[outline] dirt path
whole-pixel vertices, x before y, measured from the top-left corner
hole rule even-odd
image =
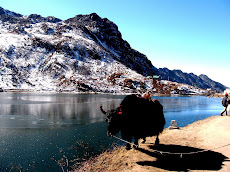
[[[217,171],[230,172],[230,116],[215,116],[199,121],[180,129],[170,130],[166,128],[160,136],[160,141],[161,145],[157,146],[154,145],[155,137],[149,137],[145,144],[140,144],[140,148],[137,150],[134,149],[127,151],[124,147],[118,148],[111,152],[106,152],[91,162],[84,166],[84,171],[109,171],[140,172],[151,172],[178,171]]]

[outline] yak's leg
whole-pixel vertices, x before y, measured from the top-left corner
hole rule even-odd
[[[121,135],[122,139],[127,140],[129,142],[131,142],[132,138],[132,136],[129,136],[129,135],[126,129],[122,129],[124,130],[121,130]],[[130,143],[127,143],[126,146],[126,150],[130,150],[131,148],[131,147]]]
[[[127,143],[126,146],[126,150],[130,150],[131,148],[131,147],[130,143]],[[132,137],[130,136],[128,136],[127,139],[128,142],[131,142],[132,141]]]
[[[146,137],[141,138],[144,140],[140,143],[145,143],[146,141]]]
[[[130,150],[131,148],[131,146],[128,142],[126,145],[126,150]]]
[[[155,142],[155,145],[159,145],[159,137],[158,136],[160,135],[157,135]]]
[[[138,141],[140,137],[136,136],[134,136],[135,141],[134,142],[133,148],[136,149],[137,149],[139,145],[138,146]]]

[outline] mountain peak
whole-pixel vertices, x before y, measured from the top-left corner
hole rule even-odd
[[[42,17],[41,15],[37,14],[32,14],[28,16],[27,19],[32,22],[37,23],[44,22],[57,23],[63,21],[55,17],[50,16],[46,17]]]
[[[1,7],[0,8],[0,15],[7,15],[17,17],[22,17],[22,15],[11,11],[5,9]]]
[[[57,23],[63,21],[59,19],[54,17],[49,16],[47,17],[42,17],[41,15],[37,14],[32,14],[28,16],[23,17],[23,15],[7,10],[1,7],[0,8],[0,20],[2,20],[2,22],[8,22],[12,24],[24,24],[29,23],[31,24],[43,22]]]
[[[89,15],[91,19],[97,21],[97,20],[101,20],[101,17],[96,13],[92,13]]]

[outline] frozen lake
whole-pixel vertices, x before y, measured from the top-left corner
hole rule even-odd
[[[70,160],[76,158],[82,158],[87,157],[86,153],[99,152],[108,147],[118,140],[107,137],[106,133],[107,125],[104,120],[104,117],[98,108],[101,103],[105,109],[116,108],[125,96],[117,95],[99,95],[60,93],[18,93],[2,92],[0,96],[0,171],[17,171],[21,169],[25,171],[62,171],[56,161],[66,157]],[[222,109],[221,99],[217,98],[209,98],[198,96],[188,97],[153,97],[162,103],[166,120],[166,128],[170,125],[171,120],[177,120],[178,126],[182,127],[198,120],[204,119],[210,116],[219,115]]]

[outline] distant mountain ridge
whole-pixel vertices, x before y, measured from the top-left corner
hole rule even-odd
[[[224,91],[226,88],[227,87],[223,85],[210,79],[207,75],[202,74],[198,76],[192,73],[185,73],[180,70],[170,70],[167,68],[159,68],[156,73],[161,76],[162,79],[165,80],[169,80],[175,82],[187,84],[193,86],[204,89],[210,88],[214,90],[216,90],[220,92]]]
[[[165,68],[161,69],[157,69],[145,55],[131,48],[128,42],[123,40],[116,24],[106,18],[101,18],[95,13],[87,15],[78,15],[64,21],[54,17],[43,17],[37,14],[32,14],[28,16],[24,16],[4,9],[0,7],[0,61],[1,83],[0,87],[5,87],[21,89],[29,88],[27,89],[48,90],[72,90],[87,89],[95,91],[112,92],[126,88],[124,87],[139,89],[143,86],[145,76],[158,74],[163,79],[194,85],[201,88],[211,88],[218,91],[223,91],[226,87],[219,83],[212,81],[206,76],[201,75],[187,74],[177,70],[171,71]],[[151,84],[146,82],[144,87],[149,88]],[[110,81],[111,77],[117,76],[112,79],[112,86]],[[131,87],[129,81],[130,77],[132,81]]]

